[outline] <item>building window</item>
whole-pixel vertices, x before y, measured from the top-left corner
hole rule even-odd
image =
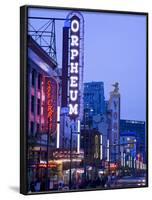
[[[37,115],[40,115],[40,99],[37,99]]]
[[[41,74],[39,74],[38,77],[38,89],[41,89]]]
[[[34,113],[34,96],[32,94],[31,99],[31,112]]]
[[[31,122],[31,134],[35,133],[34,132],[34,122]]]
[[[32,86],[34,86],[35,82],[35,70],[32,70]]]

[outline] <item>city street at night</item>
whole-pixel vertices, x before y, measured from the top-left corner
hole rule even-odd
[[[146,138],[147,128],[144,103],[146,99],[144,89],[143,72],[138,74],[136,82],[135,79],[136,73],[139,67],[142,69],[141,61],[137,63],[135,58],[141,54],[135,47],[140,44],[136,40],[136,34],[142,42],[144,33],[140,34],[136,31],[136,18],[132,17],[132,24],[125,14],[116,15],[94,14],[90,15],[84,11],[80,12],[71,10],[66,10],[59,12],[55,10],[50,10],[31,8],[28,13],[28,34],[27,38],[28,52],[28,106],[27,151],[27,189],[29,193],[35,192],[58,191],[83,190],[136,187],[141,187],[147,185],[147,143]],[[115,45],[106,46],[116,41],[120,44],[124,43],[124,47],[128,46],[126,31],[122,32],[125,28],[128,32],[134,43],[127,51],[127,58],[125,47],[120,51]],[[141,27],[145,24],[139,19],[137,29],[141,30]],[[107,31],[114,34],[114,41],[107,35]],[[131,71],[129,81],[126,77],[126,71]],[[140,92],[134,86],[139,82]],[[101,30],[97,30],[99,21],[101,24]],[[90,38],[95,41],[97,48],[92,41],[89,45]],[[121,23],[123,18],[125,18],[125,25]],[[105,49],[109,49],[105,56]],[[130,48],[133,52],[129,56]],[[109,25],[103,22],[108,20]],[[93,39],[92,34],[96,34]],[[124,53],[122,57],[118,55]],[[115,59],[118,59],[115,64]]]

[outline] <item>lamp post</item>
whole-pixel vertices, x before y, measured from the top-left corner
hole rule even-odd
[[[49,141],[50,127],[50,118],[48,118],[48,126],[47,139],[47,165],[46,178],[47,176],[46,183],[46,190],[49,190],[49,145],[50,139]]]
[[[72,181],[72,176],[71,178],[72,174],[72,157],[73,153],[72,155],[73,150],[72,152],[73,146],[73,141],[72,143],[73,139],[73,134],[77,134],[77,137],[79,133],[80,135],[80,120],[77,121],[78,124],[77,131],[73,130],[73,123],[71,124],[70,129],[70,159],[69,174],[69,189],[71,189]],[[79,149],[80,148],[79,144],[80,146],[79,142],[81,141],[76,141],[78,142],[77,147],[77,152],[79,155]],[[76,122],[75,120],[74,122]]]
[[[84,147],[84,165],[83,163],[84,167],[84,180],[86,183],[87,171],[87,160],[86,158],[87,144],[86,140],[87,141],[86,129],[86,125],[90,126],[88,127],[91,128],[90,123],[91,125],[90,121],[91,122],[90,118],[90,114],[91,112],[91,116],[92,118],[92,113],[94,110],[93,109],[85,108],[84,109],[83,121],[84,127],[84,139],[83,143]],[[87,116],[86,115],[88,111],[89,115],[89,119],[90,120],[86,120]],[[90,133],[89,136],[87,137],[90,137]],[[89,121],[89,124],[88,122]]]
[[[69,189],[71,189],[72,179],[71,175],[73,174],[71,173],[72,167],[72,126],[71,124],[70,131],[70,163],[69,176]]]
[[[84,179],[86,182],[86,138],[87,140],[86,135],[86,109],[84,109],[84,117],[83,121],[84,125]]]

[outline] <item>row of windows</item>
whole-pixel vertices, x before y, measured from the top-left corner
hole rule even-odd
[[[32,70],[32,82],[31,80],[32,83],[33,88],[35,86],[36,74],[36,70]],[[38,89],[41,89],[41,85],[42,75],[40,74],[38,74],[37,85],[38,83]]]
[[[35,109],[35,96],[33,95],[31,95],[31,112],[34,113]],[[41,107],[40,103],[40,99],[38,97],[37,102],[37,115],[40,115],[40,105]]]
[[[121,126],[123,127],[132,128],[136,128],[134,127],[142,128],[146,126],[144,124],[140,125],[142,124],[125,124],[120,121]]]
[[[87,84],[88,83],[84,83],[84,87],[89,88],[94,88],[103,89],[103,85],[105,84],[102,83],[94,83],[96,84],[91,83]]]

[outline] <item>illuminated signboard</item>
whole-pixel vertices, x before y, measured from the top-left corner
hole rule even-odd
[[[114,136],[114,140],[118,142],[116,143],[119,143],[119,95],[118,97],[114,97],[113,100],[113,128],[114,134],[113,132]]]
[[[37,167],[42,168],[48,168],[46,167],[51,168],[55,168],[59,167],[60,164],[56,162],[52,161],[47,162],[49,163],[43,162],[44,163],[39,163],[38,162]]]
[[[69,114],[72,119],[75,119],[77,116],[78,118],[79,110],[79,58],[80,40],[80,20],[75,14],[71,19],[70,39],[70,72],[69,89]]]
[[[45,123],[46,130],[48,131],[48,128],[51,134],[52,134],[56,132],[57,122],[57,83],[54,79],[50,77],[46,77],[45,80],[45,109],[44,113]]]
[[[119,152],[120,152],[119,140],[120,140],[119,132],[119,128],[120,114],[120,95],[118,94],[113,94],[112,99],[112,131],[111,140],[111,144],[114,145],[111,149],[111,154],[112,154],[111,158],[113,161],[117,161],[120,160]]]
[[[73,159],[74,158],[78,158],[83,159],[84,157],[84,153],[82,150],[80,153],[76,153],[78,152],[73,150],[72,152],[72,156],[71,153],[71,152],[67,150],[60,150],[58,151],[53,152],[53,157],[56,159],[66,159],[70,158],[71,155]]]

